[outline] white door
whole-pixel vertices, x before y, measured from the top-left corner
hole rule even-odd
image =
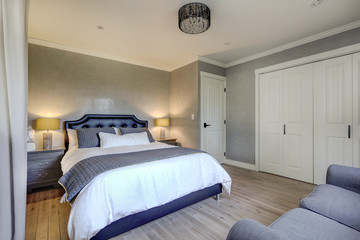
[[[315,63],[313,68],[314,72],[314,150],[314,183],[319,184],[326,183],[326,175],[327,167],[331,164],[338,164],[352,166],[352,113],[353,109],[352,104],[352,56],[349,55]]]
[[[283,175],[283,104],[282,97],[283,87],[283,75],[282,71],[279,71],[271,73],[260,75],[260,170],[263,171],[279,175]]]
[[[360,90],[360,53],[358,53],[353,55],[353,132],[353,166],[359,168],[360,166],[360,152],[359,154],[360,146],[360,115],[359,117],[360,111],[360,100],[359,96]]]
[[[226,82],[224,77],[219,76],[202,72],[201,73],[201,100],[200,98],[201,106],[201,122],[200,120],[201,128],[201,149],[209,153],[220,162],[223,162],[224,158],[225,146],[225,91],[224,91]]]
[[[313,93],[312,64],[297,67],[284,70],[283,81],[283,119],[285,127],[284,138],[284,145],[283,149],[284,153],[283,162],[283,176],[313,183]]]
[[[302,66],[260,75],[260,170],[308,182],[313,182],[313,119],[312,82],[312,64]]]

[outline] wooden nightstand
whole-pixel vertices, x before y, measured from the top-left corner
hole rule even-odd
[[[166,138],[164,139],[155,139],[156,141],[164,143],[171,145],[176,145],[177,143],[176,141],[178,140],[175,138]]]
[[[61,167],[60,162],[64,154],[65,149],[53,149],[49,150],[40,150],[32,151],[27,153],[28,159],[27,182],[27,191],[30,192],[35,188],[47,186],[52,186],[57,187],[59,186],[58,182],[57,182],[62,175]]]

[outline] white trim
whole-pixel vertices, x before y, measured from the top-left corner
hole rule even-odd
[[[354,54],[352,53],[360,52],[360,43],[345,47],[336,49],[306,57],[286,62],[270,66],[255,70],[255,102],[256,106],[255,113],[256,117],[255,122],[256,120],[255,139],[255,164],[256,170],[259,170],[259,153],[260,149],[259,147],[260,143],[259,128],[260,117],[259,108],[260,110],[259,103],[259,99],[260,95],[259,90],[259,81],[260,75],[266,73],[284,69],[302,65],[316,62],[345,55]]]
[[[225,159],[223,162],[223,163],[238,167],[251,170],[257,171],[256,168],[257,167],[253,164],[247,163],[242,162],[229,159]]]
[[[360,27],[360,20],[353,22],[333,29],[316,34],[284,45],[265,51],[254,55],[237,60],[229,63],[225,64],[225,68],[231,67],[240,64],[260,58],[286,50],[315,41],[321,39],[341,33],[347,31]]]
[[[259,91],[259,76],[256,72],[256,69],[255,71],[255,115],[255,127],[256,125],[255,132],[255,170],[258,171],[259,171],[259,164],[260,158],[259,160],[260,154],[260,130],[259,132],[260,124],[260,116],[259,112],[260,106],[259,108],[260,101],[259,96],[260,98]]]
[[[154,65],[136,61],[137,60],[132,60],[124,58],[115,57],[115,56],[108,55],[93,51],[78,48],[64,45],[57,43],[29,37],[28,39],[28,43],[43,46],[57,49],[87,55],[116,61],[131,64],[145,67],[152,68],[169,72],[169,69],[164,68],[157,65]]]
[[[223,112],[225,124],[223,124],[223,147],[224,153],[223,162],[226,158],[226,141],[227,143],[226,138],[227,140],[226,135],[227,129],[226,114],[227,116],[226,107],[227,91],[225,91],[224,94],[224,100],[223,98],[224,103],[223,103],[224,105]],[[224,86],[225,90],[227,88],[226,79],[225,77],[224,79]]]
[[[223,81],[226,81],[226,77],[222,76],[209,73],[202,71],[200,71],[200,76],[203,77],[207,77]]]
[[[283,69],[297,66],[315,62],[341,56],[350,54],[355,53],[360,51],[360,43],[352,45],[351,45],[344,47],[317,54],[297,59],[278,64],[258,69],[255,70],[255,74],[259,75],[260,74],[266,73]]]
[[[355,167],[360,168],[360,151],[359,147],[353,147],[355,146],[359,146],[360,141],[360,131],[359,104],[359,99],[360,101],[359,92],[360,68],[360,53],[359,53],[352,55],[353,69],[352,75],[353,79],[353,100],[354,98],[353,105],[353,118],[352,122],[353,128],[352,126],[353,152],[353,167]]]
[[[223,63],[212,59],[207,58],[202,56],[198,56],[198,60],[203,62],[211,64],[219,67],[226,68],[226,64]]]

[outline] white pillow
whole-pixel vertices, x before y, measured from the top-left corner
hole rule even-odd
[[[99,133],[100,141],[100,146],[101,148],[105,148],[121,146],[144,145],[149,144],[150,144],[148,137],[146,132],[137,133],[121,135],[117,135],[106,133],[101,132]]]
[[[69,146],[68,147],[69,150],[74,147],[78,147],[78,141],[77,134],[76,130],[72,129],[67,129],[68,138],[69,142]]]

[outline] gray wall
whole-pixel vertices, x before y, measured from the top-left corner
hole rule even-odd
[[[200,147],[200,72],[202,71],[218,75],[225,76],[225,69],[214,65],[199,61],[197,61],[175,70],[171,72],[170,100],[171,136],[177,138],[180,143],[185,147],[198,148]],[[195,114],[195,119],[191,120],[191,114]]]
[[[199,133],[198,123],[198,62],[194,62],[171,72],[170,97],[170,111],[171,125],[170,132],[171,136],[177,138],[180,143],[185,147],[198,148],[198,131]],[[191,120],[191,114],[195,114],[195,119]]]
[[[261,68],[272,65],[296,59],[339,48],[358,43],[360,43],[360,28],[352,30],[303,45],[281,52],[258,59],[248,62],[226,69],[227,89],[227,158],[230,159],[247,163],[255,164],[255,69]]]
[[[224,76],[225,76],[226,72],[226,69],[221,67],[210,64],[205,62],[199,61],[198,62],[199,78],[200,80],[200,73],[201,71],[217,75]]]
[[[168,117],[170,112],[170,72],[158,70],[120,62],[80,54],[36,45],[29,44],[29,93],[28,108],[30,124],[38,117],[57,117],[63,121],[77,119],[85,114],[90,113],[134,114],[141,119],[149,120],[150,129],[154,118]],[[63,135],[61,130],[54,133],[54,146],[61,146],[63,142]],[[159,128],[152,128],[153,136],[158,138]],[[37,142],[41,145],[41,137],[37,136]],[[167,128],[167,137],[169,132]]]

